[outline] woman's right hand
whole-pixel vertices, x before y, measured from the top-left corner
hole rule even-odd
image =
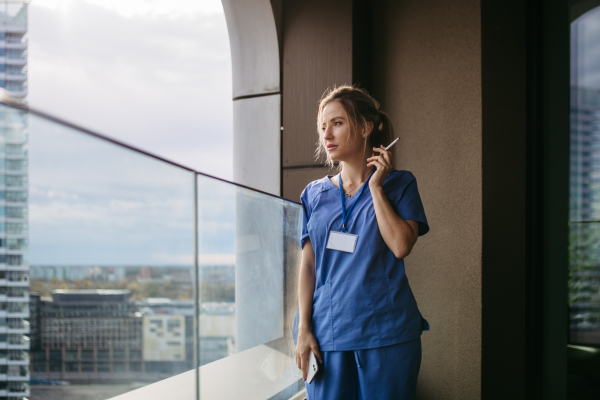
[[[296,361],[298,368],[302,370],[303,379],[306,381],[307,378],[309,359],[311,351],[315,354],[316,358],[320,364],[324,364],[320,353],[318,344],[314,335],[309,330],[299,333],[297,343],[295,354]]]

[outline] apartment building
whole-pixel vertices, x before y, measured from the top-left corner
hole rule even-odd
[[[128,290],[54,290],[51,299],[42,299],[38,302],[31,302],[32,310],[35,304],[40,308],[31,312],[39,316],[39,327],[33,341],[37,346],[32,350],[33,360],[33,372],[42,378],[44,373],[86,373],[89,379],[93,379],[93,374],[109,372],[137,372],[143,369],[141,361],[142,339],[142,321]]]
[[[172,357],[180,345],[185,348],[185,360],[180,366],[188,370],[193,368],[194,326],[194,302],[190,300],[175,300],[163,298],[149,298],[140,303],[141,310],[144,320],[144,359],[147,369],[163,369],[167,367],[164,361],[178,361]],[[198,319],[200,334],[200,365],[208,364],[234,354],[235,350],[235,303],[229,302],[203,302],[199,310],[200,314]],[[169,324],[181,332],[185,332],[184,339],[168,340],[166,336],[158,337],[158,333],[168,328]],[[160,355],[154,348],[171,349]],[[153,360],[162,362],[152,364]]]
[[[27,116],[25,112],[13,109],[3,108],[0,112],[0,398],[21,399],[29,395],[29,325],[28,320],[29,285],[27,260],[28,226]],[[14,96],[22,100],[27,97],[27,1],[1,1],[0,6],[0,87],[6,89]]]

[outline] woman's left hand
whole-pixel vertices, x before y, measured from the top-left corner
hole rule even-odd
[[[383,145],[378,148],[373,147],[373,151],[380,153],[381,154],[374,156],[367,159],[368,163],[367,166],[375,165],[376,171],[371,178],[369,182],[369,187],[372,188],[378,187],[382,187],[384,181],[386,177],[392,169],[391,163],[391,159],[392,155],[390,151],[385,150],[385,147]]]

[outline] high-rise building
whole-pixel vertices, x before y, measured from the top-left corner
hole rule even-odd
[[[570,339],[572,343],[589,344],[600,344],[600,254],[597,245],[600,239],[600,167],[600,90],[578,87],[571,87],[571,131],[570,166],[570,220],[569,271]]]
[[[28,237],[28,209],[27,134],[27,114],[18,110],[5,108],[0,113],[0,398],[21,399],[29,395],[29,322],[29,290],[28,267],[26,258]],[[24,101],[27,94],[27,1],[0,1],[0,86],[10,92],[14,96]]]
[[[572,87],[571,92],[571,116],[570,199],[570,222],[596,220],[600,218],[600,173],[600,124],[600,90]]]

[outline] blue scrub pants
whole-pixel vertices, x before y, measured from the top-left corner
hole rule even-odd
[[[413,340],[399,344],[366,350],[321,352],[324,362],[320,367],[319,371],[311,383],[306,385],[308,400],[334,400],[338,399],[351,400],[415,400],[417,380],[420,367],[422,354],[421,345],[421,337]]]

